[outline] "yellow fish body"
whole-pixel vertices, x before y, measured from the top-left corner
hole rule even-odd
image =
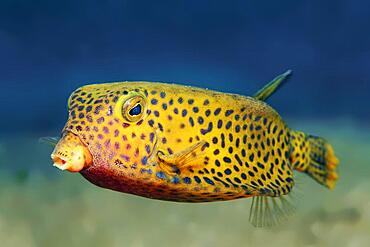
[[[172,201],[195,202],[221,201],[247,197],[268,198],[275,198],[288,194],[294,186],[293,170],[304,171],[326,187],[333,188],[337,179],[335,168],[338,162],[330,145],[323,139],[289,129],[277,112],[263,101],[272,94],[288,74],[284,74],[273,81],[254,97],[248,97],[186,86],[172,84],[145,82],[120,82],[84,86],[73,92],[68,101],[69,117],[64,129],[63,134],[52,155],[54,165],[64,170],[79,172],[91,182],[101,187],[145,197]],[[252,210],[259,211],[264,200],[257,200]],[[263,225],[267,224],[258,219],[252,220],[255,225]]]

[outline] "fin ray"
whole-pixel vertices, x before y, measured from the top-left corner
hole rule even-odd
[[[292,215],[295,213],[296,208],[292,202],[293,198],[292,199],[289,195],[283,195],[279,197],[257,196],[253,197],[250,211],[249,220],[253,226],[258,227],[272,227],[277,225],[288,219]]]

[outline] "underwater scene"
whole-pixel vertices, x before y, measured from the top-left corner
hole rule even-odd
[[[370,246],[370,77],[370,36],[365,33],[370,23],[370,3],[362,0],[296,2],[250,1],[106,1],[6,1],[0,1],[0,117],[0,247],[27,246],[262,246]]]

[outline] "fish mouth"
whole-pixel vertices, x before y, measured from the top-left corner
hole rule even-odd
[[[70,164],[66,163],[68,162],[62,158],[58,157],[60,156],[55,155],[51,155],[51,157],[53,161],[53,166],[61,170],[67,170],[65,169],[69,168]]]
[[[92,165],[93,161],[92,156],[88,148],[81,140],[77,135],[71,132],[67,131],[63,135],[61,139],[60,139],[51,155],[51,159],[53,160],[53,166],[61,170],[66,170],[72,172],[79,172],[84,169]]]

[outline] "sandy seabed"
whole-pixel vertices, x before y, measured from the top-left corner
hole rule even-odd
[[[190,204],[157,201],[119,193],[99,188],[89,183],[78,174],[72,174],[52,169],[49,157],[52,148],[37,144],[37,137],[0,137],[0,247],[17,246],[64,246],[178,246],[325,246],[370,246],[370,128],[354,124],[348,121],[297,122],[290,126],[327,138],[332,143],[341,162],[339,169],[340,179],[335,191],[329,191],[304,175],[297,175],[297,213],[286,222],[273,228],[254,228],[248,221],[251,199],[245,199],[226,202]]]

